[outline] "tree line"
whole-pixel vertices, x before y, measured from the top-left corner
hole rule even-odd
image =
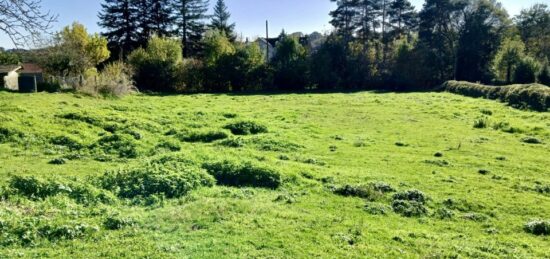
[[[140,90],[160,92],[211,92],[279,90],[286,91],[299,91],[313,89],[331,91],[373,89],[382,89],[403,91],[433,88],[448,80],[459,80],[489,84],[540,83],[550,85],[550,8],[543,4],[534,5],[511,18],[500,3],[494,0],[427,0],[418,12],[409,0],[329,0],[336,3],[336,9],[330,12],[333,32],[323,35],[316,33],[309,35],[308,40],[282,32],[278,37],[273,57],[266,58],[265,41],[250,42],[237,39],[230,12],[224,0],[217,0],[212,14],[208,13],[209,0],[103,0],[99,23],[104,29],[103,34],[88,34],[84,26],[76,23],[66,28],[54,37],[52,46],[42,49],[47,54],[39,55],[41,62],[49,73],[61,75],[84,75],[89,78],[101,73],[96,71],[113,62],[117,63],[105,77],[112,75],[114,70],[127,74],[116,78],[131,78]]]

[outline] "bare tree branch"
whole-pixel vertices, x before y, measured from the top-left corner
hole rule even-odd
[[[0,0],[0,31],[6,34],[17,48],[27,47],[38,43],[41,35],[51,29],[53,23],[57,21],[57,15],[54,15],[49,12],[44,13],[41,9],[41,0]]]

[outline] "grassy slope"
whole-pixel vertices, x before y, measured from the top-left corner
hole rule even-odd
[[[119,205],[116,209],[139,220],[139,226],[119,231],[102,230],[92,236],[72,241],[40,244],[34,247],[0,247],[0,256],[67,256],[85,258],[98,256],[121,257],[145,256],[162,258],[173,257],[312,257],[418,257],[454,255],[488,257],[494,256],[549,257],[548,238],[532,236],[521,229],[529,219],[550,218],[550,197],[531,190],[537,183],[550,184],[550,114],[515,110],[497,102],[441,93],[383,94],[368,93],[253,96],[201,95],[167,97],[133,96],[117,100],[104,100],[65,94],[43,94],[25,95],[0,92],[0,126],[15,128],[41,138],[68,134],[91,145],[103,130],[85,123],[68,121],[54,116],[71,112],[83,112],[105,119],[127,118],[144,137],[139,142],[143,155],[134,160],[100,163],[88,156],[57,167],[47,162],[63,153],[37,141],[29,144],[15,143],[0,144],[0,176],[5,180],[9,174],[72,176],[83,178],[128,164],[138,164],[151,155],[160,155],[153,148],[160,140],[174,138],[162,134],[169,129],[204,128],[219,130],[231,120],[251,120],[265,124],[271,132],[258,137],[303,145],[301,150],[285,152],[260,151],[252,145],[237,149],[222,147],[217,144],[181,143],[183,154],[194,157],[234,157],[259,160],[280,170],[287,180],[283,188],[274,191],[220,187],[198,190],[180,200],[169,201],[161,208]],[[359,198],[335,196],[319,179],[333,176],[335,185],[384,181],[401,190],[418,189],[430,196],[429,211],[434,212],[448,197],[470,205],[470,211],[455,211],[455,219],[441,220],[434,217],[406,218],[393,213],[383,216],[370,215],[363,210],[366,202]],[[474,129],[472,125],[483,109],[492,111],[491,122],[505,121],[525,132],[512,134],[492,129]],[[86,220],[85,216],[74,216],[61,209],[44,217]],[[468,212],[488,215],[488,220],[477,222],[463,218]],[[520,139],[528,135],[544,140],[542,145],[523,144]],[[274,201],[282,194],[292,194],[297,201],[290,203]],[[1,210],[24,210],[19,206],[3,201]],[[426,160],[447,161],[450,165],[441,167]],[[290,161],[278,160],[280,154],[288,154]],[[225,113],[238,114],[236,119],[224,118]],[[489,175],[478,174],[479,169],[491,170]],[[433,157],[437,151],[444,153],[443,159]],[[397,147],[396,142],[407,143],[406,147]],[[308,159],[318,164],[303,163]],[[507,158],[503,161],[495,159],[502,156]]]

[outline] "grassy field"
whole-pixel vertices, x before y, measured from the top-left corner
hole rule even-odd
[[[251,95],[130,96],[120,99],[100,99],[72,94],[19,94],[0,92],[0,240],[0,258],[27,257],[90,258],[94,257],[203,258],[409,258],[480,257],[541,258],[550,256],[550,237],[534,235],[524,229],[531,220],[550,220],[550,114],[518,110],[494,101],[464,97],[446,93],[382,93]],[[150,179],[136,174],[137,187],[124,194],[124,181],[117,187],[106,180],[141,169],[162,172],[165,164],[184,167],[201,181],[172,196],[146,193]],[[218,182],[213,187],[211,174]],[[263,177],[247,177],[256,173]]]

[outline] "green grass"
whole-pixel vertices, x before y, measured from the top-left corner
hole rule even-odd
[[[332,258],[345,257],[356,258],[495,257],[541,258],[550,256],[548,237],[527,233],[525,225],[532,220],[550,220],[550,161],[550,114],[518,110],[494,101],[464,97],[447,93],[421,93],[399,94],[388,93],[253,95],[130,96],[120,99],[98,99],[70,94],[20,94],[0,92],[0,187],[0,193],[6,193],[0,202],[0,257],[60,257],[83,258],[99,257],[200,258]],[[231,160],[234,165],[224,177],[245,177],[250,174],[267,172],[282,177],[278,188],[262,188],[262,176],[244,185],[259,187],[197,186],[181,198],[168,199],[160,195],[125,199],[107,195],[113,202],[94,199],[111,192],[100,188],[99,178],[107,172],[144,167],[147,163],[178,163],[205,171],[208,164]],[[55,193],[44,198],[29,197],[6,190],[13,176],[32,176],[54,185]],[[257,134],[235,136],[227,126],[242,122],[263,126]],[[427,210],[426,215],[410,216],[416,213],[395,213],[391,203],[403,203]],[[421,202],[395,194],[417,189],[426,196]],[[64,187],[79,186],[81,192],[93,198],[84,203]],[[160,183],[171,183],[177,173],[171,170],[169,176],[158,175]],[[486,119],[486,128],[473,127],[480,118]],[[365,186],[365,191],[355,191],[356,186]],[[62,158],[65,164],[49,163]]]

